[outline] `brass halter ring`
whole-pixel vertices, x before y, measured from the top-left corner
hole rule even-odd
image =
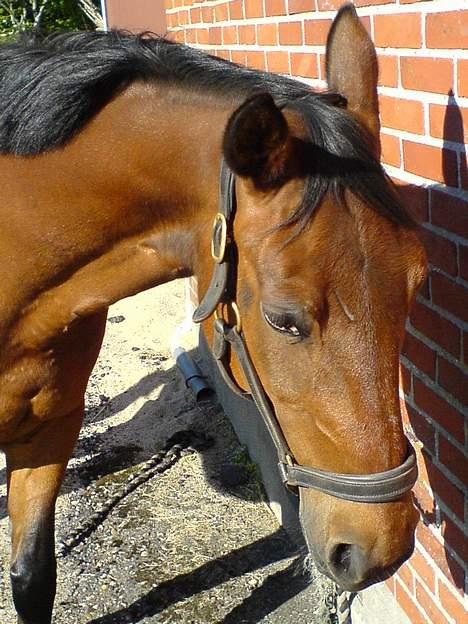
[[[211,243],[211,253],[212,257],[217,264],[223,263],[227,241],[227,223],[225,215],[218,212],[214,218]],[[217,236],[218,232],[219,234],[219,242]]]
[[[220,318],[224,321],[227,322],[223,314],[223,312],[229,305],[233,311],[235,316],[236,322],[235,327],[237,332],[240,333],[242,328],[241,316],[239,308],[235,301],[231,301],[228,303],[221,303],[219,307],[221,310],[221,315],[218,311],[218,307],[214,312],[214,316],[216,320]]]

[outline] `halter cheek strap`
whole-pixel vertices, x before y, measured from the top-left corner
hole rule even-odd
[[[311,488],[341,499],[357,502],[382,503],[396,500],[414,487],[418,474],[415,452],[408,440],[408,456],[400,466],[383,472],[364,475],[335,473],[296,464],[280,426],[270,401],[265,392],[249,354],[242,331],[240,314],[232,294],[234,287],[229,285],[234,273],[231,230],[235,211],[235,187],[234,176],[223,161],[221,167],[219,211],[214,220],[212,240],[212,254],[215,265],[210,285],[193,316],[194,322],[200,322],[215,314],[212,352],[223,378],[232,391],[246,399],[254,401],[263,419],[277,450],[279,471],[286,487],[294,489],[298,487]],[[229,346],[234,350],[249,387],[250,394],[241,390],[229,373],[225,362]],[[235,325],[230,323],[217,313],[218,309],[230,304],[235,316]]]

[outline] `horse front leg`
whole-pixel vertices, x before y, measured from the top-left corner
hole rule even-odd
[[[68,461],[73,449],[82,423],[83,405],[65,417],[48,421],[26,442],[11,445],[6,450],[8,478],[8,510],[10,518],[12,542],[12,552],[10,573],[14,604],[18,614],[18,624],[50,624],[56,589],[56,568],[54,526],[55,503]]]

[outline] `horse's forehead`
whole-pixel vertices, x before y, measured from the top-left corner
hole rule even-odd
[[[413,265],[420,265],[417,252],[413,254],[413,241],[404,242],[404,237],[398,235],[393,225],[376,216],[378,223],[371,217],[364,228],[341,206],[341,217],[330,219],[326,227],[319,217],[289,242],[285,242],[295,229],[273,232],[269,245],[266,238],[259,247],[257,267],[261,297],[295,300],[299,304],[316,307],[331,293],[339,298],[343,304],[358,309],[364,306],[366,301],[374,300],[373,308],[388,307],[406,309],[408,286]]]

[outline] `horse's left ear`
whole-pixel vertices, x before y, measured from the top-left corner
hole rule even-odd
[[[292,149],[289,129],[286,119],[269,94],[261,94],[252,97],[247,100],[234,112],[229,120],[224,134],[223,145],[223,151],[225,160],[234,173],[242,177],[250,178],[258,188],[267,190],[276,187],[283,183],[287,177],[288,163]]]
[[[374,45],[366,30],[360,21],[353,5],[349,3],[343,6],[339,11],[333,23],[328,36],[326,48],[326,73],[329,90],[340,94],[347,99],[347,108],[356,115],[370,133],[374,150],[380,157],[380,140],[379,136],[380,128],[378,98],[377,93],[378,71],[378,64]]]

